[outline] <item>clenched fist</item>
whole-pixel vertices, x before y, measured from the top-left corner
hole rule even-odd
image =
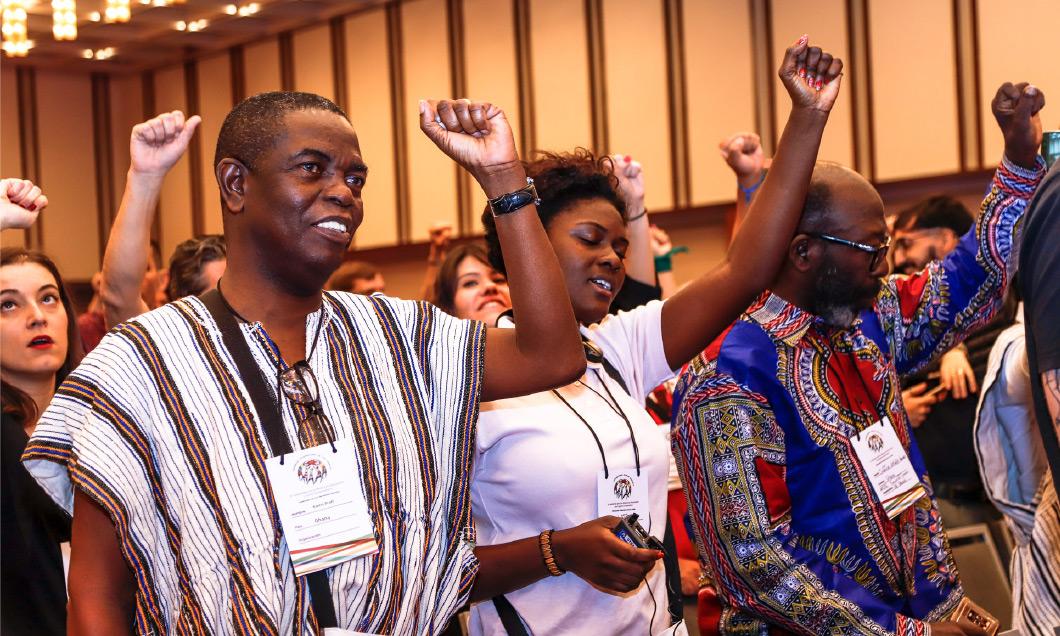
[[[1014,85],[1006,82],[998,90],[991,104],[992,111],[1002,131],[1005,142],[1005,156],[1011,161],[1024,168],[1033,169],[1037,166],[1037,153],[1042,141],[1042,125],[1038,114],[1045,104],[1044,94],[1036,87],[1025,82]]]
[[[804,35],[786,50],[778,74],[792,101],[793,108],[804,108],[829,112],[838,96],[843,66],[842,60],[819,48],[810,46],[808,36]]]

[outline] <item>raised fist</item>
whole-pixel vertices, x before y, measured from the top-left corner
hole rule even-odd
[[[190,140],[202,119],[196,115],[186,120],[183,112],[178,110],[164,113],[133,127],[130,142],[131,170],[141,174],[163,177],[187,150]]]
[[[614,169],[614,173],[619,183],[619,190],[626,202],[627,207],[631,213],[643,211],[644,195],[644,180],[642,168],[640,162],[633,160],[631,156],[615,154],[611,158]]]
[[[1025,82],[1014,85],[1006,81],[998,90],[991,104],[993,113],[1002,131],[1005,142],[1005,156],[1011,161],[1024,168],[1034,169],[1037,162],[1037,153],[1042,141],[1042,126],[1038,112],[1045,106],[1045,95],[1036,87]]]
[[[432,250],[446,251],[450,247],[452,232],[452,224],[447,221],[440,221],[432,225],[428,230],[429,242]]]
[[[809,46],[808,36],[804,35],[787,49],[778,72],[780,78],[791,98],[793,108],[807,108],[826,112],[830,111],[838,95],[843,67],[843,61],[817,47]]]
[[[28,228],[34,223],[42,209],[48,205],[48,198],[43,195],[40,188],[28,180],[18,179],[2,179],[0,183],[0,229],[23,229]]]
[[[759,136],[755,133],[745,132],[735,134],[719,143],[719,150],[723,158],[739,179],[746,179],[757,180],[764,169],[768,167],[769,161],[764,155]]]
[[[650,238],[652,254],[656,257],[660,257],[670,255],[673,249],[672,243],[668,233],[656,225],[650,226]]]
[[[519,165],[513,134],[502,109],[487,102],[473,102],[466,99],[456,100],[420,100],[420,127],[427,137],[447,155],[472,174],[487,192],[487,196],[495,196],[508,192],[490,193],[487,184],[491,177]]]

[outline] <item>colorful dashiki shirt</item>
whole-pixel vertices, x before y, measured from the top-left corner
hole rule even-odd
[[[1008,277],[1014,231],[1044,170],[1027,171],[1006,162],[997,171],[977,223],[952,254],[912,276],[887,277],[875,302],[848,330],[834,328],[767,291],[687,369],[677,386],[672,440],[683,477],[701,559],[716,583],[721,610],[719,630],[721,634],[763,634],[768,626],[802,634],[922,634],[925,622],[939,620],[954,608],[963,593],[933,497],[923,497],[892,521],[885,515],[854,452],[851,437],[886,414],[926,488],[931,488],[901,400],[899,375],[917,370],[987,321],[999,306]]]
[[[317,635],[306,581],[295,577],[265,472],[268,446],[253,404],[213,319],[199,299],[188,297],[138,317],[111,331],[62,385],[37,426],[23,458],[29,471],[55,500],[70,510],[74,485],[96,500],[114,521],[124,557],[137,577],[135,625],[137,634]],[[482,323],[454,319],[426,303],[327,292],[321,309],[306,318],[307,347],[323,321],[320,340],[308,361],[317,380],[322,407],[340,438],[353,438],[362,490],[374,523],[380,552],[339,564],[327,571],[339,627],[374,634],[435,634],[465,601],[479,564],[474,556],[469,484],[482,373],[485,334]],[[260,323],[239,325],[267,385],[274,387],[281,358]],[[293,449],[302,448],[296,430],[306,411],[282,397],[276,401]]]

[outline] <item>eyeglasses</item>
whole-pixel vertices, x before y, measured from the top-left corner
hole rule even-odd
[[[881,258],[887,254],[891,245],[891,236],[887,237],[882,245],[878,246],[872,246],[867,244],[849,240],[822,233],[808,233],[808,236],[860,250],[871,255],[869,266],[869,271],[874,271],[879,263]]]
[[[318,385],[314,374],[307,361],[303,360],[279,372],[279,384],[282,392],[289,400],[305,409],[309,414],[299,422],[298,429],[299,439],[305,448],[325,443],[334,439],[334,430],[329,420],[323,411],[319,398]]]

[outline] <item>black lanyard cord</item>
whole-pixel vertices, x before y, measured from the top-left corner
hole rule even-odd
[[[630,421],[618,405],[604,383],[605,390],[612,401],[605,398],[593,388],[579,381],[582,386],[594,393],[622,418],[626,424],[630,434],[630,439],[633,446],[637,475],[640,476],[640,469],[639,448],[634,435]],[[609,471],[605,452],[601,440],[593,428],[577,409],[555,389],[551,391],[584,425],[592,435],[600,453],[604,469],[604,477],[609,478]],[[601,378],[597,372],[598,381]]]
[[[630,420],[621,408],[613,394],[611,393],[604,380],[600,375],[598,370],[594,368],[592,370],[597,379],[603,387],[607,395],[610,400],[606,400],[593,388],[583,383],[581,384],[605,401],[614,412],[619,415],[626,425],[628,430],[633,448],[637,475],[640,476],[640,468],[639,447],[634,434]]]

